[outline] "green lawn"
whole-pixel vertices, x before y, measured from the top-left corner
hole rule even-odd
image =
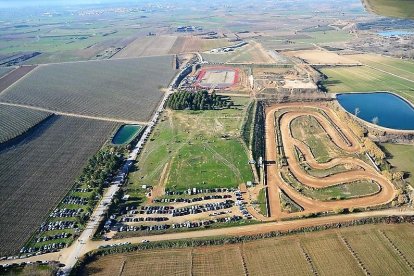
[[[298,39],[294,40],[294,41],[302,43],[306,43],[313,44],[311,43],[319,44],[338,42],[343,42],[348,41],[352,39],[352,35],[345,31],[342,31],[332,30],[330,31],[305,32],[307,33],[305,34],[309,36],[312,38]]]
[[[388,161],[390,162],[392,166],[396,167],[396,169],[400,171],[404,171],[408,177],[407,181],[410,185],[414,187],[414,145],[405,145],[391,144],[385,143],[387,144],[381,144],[382,148],[386,151],[388,157]]]
[[[244,98],[234,98],[235,108],[223,110],[199,111],[167,111],[155,129],[138,160],[138,168],[130,176],[130,184],[139,186],[144,184],[155,186],[163,179],[167,188],[181,190],[194,187],[199,188],[235,187],[244,182],[252,180],[252,173],[248,161],[247,153],[240,136],[241,127],[249,100]]]
[[[389,91],[397,93],[414,104],[414,82],[397,77],[365,66],[359,67],[349,67],[327,68],[321,69],[322,73],[328,76],[328,80],[324,82],[329,92],[339,93],[350,92],[361,92],[384,91]]]
[[[265,188],[264,188],[260,190],[259,193],[257,200],[258,203],[260,208],[260,213],[265,216],[268,216],[267,210],[267,206],[265,192]]]

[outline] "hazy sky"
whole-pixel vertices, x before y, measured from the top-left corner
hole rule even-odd
[[[0,0],[0,8],[21,7],[33,6],[60,5],[71,5],[88,4],[111,3],[116,3],[135,2],[139,2],[139,0],[84,0]]]

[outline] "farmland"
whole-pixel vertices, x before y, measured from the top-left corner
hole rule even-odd
[[[270,63],[274,63],[275,61],[271,55],[263,48],[261,44],[253,41],[252,41],[247,45],[237,49],[232,52],[220,53],[204,53],[203,56],[205,59],[211,62],[226,63],[262,63],[266,64]]]
[[[1,246],[0,255],[5,255],[16,253],[45,219],[47,215],[57,204],[73,185],[75,179],[81,172],[89,157],[97,151],[116,128],[118,124],[101,121],[59,116],[55,115],[50,118],[35,129],[32,133],[19,143],[0,152],[0,187],[2,191],[0,198],[0,215],[1,219],[0,228],[1,235],[0,240]]]
[[[7,106],[1,105],[0,112],[0,144],[1,144],[20,135],[24,133],[46,118],[52,114],[44,112],[23,108]]]
[[[408,100],[412,103],[414,103],[414,95],[413,91],[414,87],[414,82],[393,76],[388,73],[382,72],[366,66],[359,67],[325,68],[320,70],[329,78],[324,82],[329,92],[337,93],[350,92],[361,92],[384,91],[389,91],[394,92]]]
[[[115,58],[135,58],[137,57],[148,56],[165,55],[169,53],[171,48],[174,44],[177,38],[176,36],[149,36],[147,37],[138,38],[126,46],[125,48],[115,55]]]
[[[236,187],[243,182],[251,180],[252,174],[249,166],[246,152],[242,145],[240,134],[241,126],[248,102],[246,99],[233,98],[236,107],[231,109],[198,111],[168,111],[157,126],[138,160],[139,170],[130,175],[131,188],[145,184],[155,186],[159,184],[161,178],[168,176],[166,182],[167,188],[181,190],[194,187],[199,188]]]
[[[189,36],[179,36],[171,48],[169,53],[179,54],[177,53],[196,52],[201,52],[210,50],[216,48],[227,46],[231,43],[224,39],[203,39],[199,37]]]
[[[39,107],[55,111],[74,113],[90,116],[129,121],[147,121],[157,106],[163,95],[159,88],[168,86],[176,71],[173,67],[173,61],[171,56],[154,57],[122,60],[97,61],[44,65],[40,66],[28,76],[5,91],[0,96],[0,101],[15,103]]]
[[[2,92],[15,82],[27,74],[34,69],[35,69],[35,66],[25,66],[18,68],[12,72],[4,76],[0,81],[0,93]]]
[[[167,273],[171,275],[183,275],[192,273],[194,275],[217,275],[218,270],[221,275],[243,275],[247,273],[251,275],[274,275],[276,271],[278,275],[313,275],[312,269],[320,275],[364,275],[364,271],[355,256],[359,258],[361,265],[372,275],[382,275],[384,270],[393,275],[409,275],[412,271],[401,255],[398,255],[386,237],[390,239],[409,261],[413,262],[414,251],[410,241],[413,237],[412,226],[408,224],[394,225],[377,225],[357,226],[348,228],[331,230],[316,233],[300,234],[291,236],[253,241],[239,244],[176,249],[163,249],[139,251],[131,253],[118,254],[99,257],[86,265],[82,275],[132,275],[138,271],[143,275],[159,275]],[[346,241],[354,251],[356,255],[352,254],[344,241]],[[384,268],[384,263],[390,264]]]
[[[0,78],[2,77],[14,69],[13,67],[0,67]]]

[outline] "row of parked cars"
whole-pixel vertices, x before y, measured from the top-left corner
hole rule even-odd
[[[76,222],[72,221],[57,221],[53,222],[44,223],[40,226],[39,231],[39,232],[43,232],[56,230],[71,229],[77,228],[77,226]]]
[[[150,221],[155,222],[160,222],[167,221],[170,219],[167,217],[132,217],[123,217],[121,220],[121,222],[146,222]]]
[[[225,201],[214,203],[208,203],[201,205],[195,205],[187,207],[179,208],[176,209],[171,211],[172,216],[174,217],[179,216],[183,216],[193,214],[201,213],[205,212],[221,210],[222,209],[226,209],[230,208],[234,206],[234,201],[232,200],[225,200]]]
[[[49,215],[50,217],[55,218],[60,217],[58,218],[74,217],[79,216],[83,211],[83,209],[81,208],[76,209],[60,208],[62,209],[57,208]]]
[[[192,203],[197,202],[210,200],[215,199],[227,199],[232,197],[232,196],[227,194],[225,195],[221,195],[215,194],[217,195],[206,195],[201,197],[191,198],[166,198],[154,199],[154,203]]]
[[[64,233],[58,234],[46,236],[40,237],[36,239],[36,242],[39,243],[51,240],[61,239],[68,238],[72,235],[71,234],[66,232]]]

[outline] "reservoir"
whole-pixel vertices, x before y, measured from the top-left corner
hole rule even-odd
[[[116,145],[128,144],[129,143],[133,140],[140,131],[143,128],[139,125],[123,125],[123,126],[119,128],[119,129],[112,140],[112,143]]]
[[[414,35],[414,33],[410,31],[402,30],[388,30],[390,31],[386,31],[378,32],[378,34],[385,37],[400,36],[410,36]]]
[[[393,94],[384,92],[380,92],[376,93],[360,93],[338,94],[337,97],[339,103],[349,112],[368,122],[376,124],[383,127],[400,130],[414,130],[414,108],[407,102],[403,99]]]

